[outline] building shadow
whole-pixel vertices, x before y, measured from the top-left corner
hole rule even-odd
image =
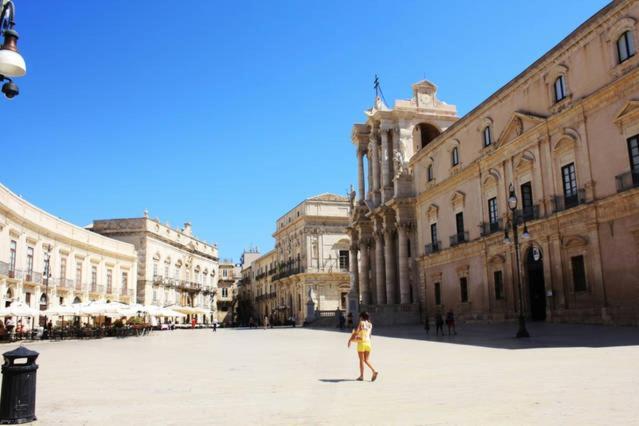
[[[428,335],[423,326],[412,325],[404,326],[376,326],[373,330],[373,337],[378,336],[390,338],[419,340],[436,343],[475,346],[491,348],[515,350],[545,348],[553,348],[586,347],[597,348],[623,346],[639,346],[639,328],[628,326],[589,325],[583,324],[565,324],[538,322],[527,322],[527,329],[532,337],[519,339],[515,337],[518,329],[517,322],[505,322],[501,323],[489,323],[457,324],[457,335],[448,335],[446,326],[444,336],[435,336],[435,326],[431,325]],[[317,328],[311,330],[339,333],[343,333],[339,329]]]

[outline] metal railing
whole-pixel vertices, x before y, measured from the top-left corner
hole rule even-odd
[[[536,220],[540,218],[539,205],[533,205],[520,210],[516,210],[516,214],[519,219],[525,221],[529,221]]]
[[[503,230],[503,219],[499,219],[495,222],[484,222],[480,223],[480,232],[481,236],[486,236]]]
[[[573,208],[586,202],[585,197],[585,189],[578,189],[574,194],[568,195],[555,196],[552,198],[553,212],[560,212],[568,209]]]
[[[436,241],[436,242],[428,244],[425,245],[425,254],[428,255],[433,254],[440,251],[441,249],[441,241]]]
[[[465,232],[459,232],[450,236],[450,246],[452,247],[469,241],[469,235],[468,231],[463,231]]]
[[[63,278],[61,278],[57,280],[57,285],[58,289],[70,289],[74,287],[74,280]]]
[[[90,292],[94,293],[98,293],[100,294],[104,292],[104,286],[91,283]]]
[[[617,189],[617,192],[622,192],[639,186],[639,170],[632,170],[619,175],[615,177]]]

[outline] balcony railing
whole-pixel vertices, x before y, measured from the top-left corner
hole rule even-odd
[[[434,243],[426,244],[425,247],[425,254],[428,255],[433,254],[440,251],[441,249],[441,241],[437,241]]]
[[[465,232],[459,232],[450,236],[450,246],[452,247],[469,241],[469,236],[468,231],[463,231]]]
[[[617,192],[622,192],[639,186],[639,170],[632,170],[615,177],[616,180]]]
[[[81,292],[85,290],[88,286],[87,287],[86,283],[76,282],[75,285],[74,290],[77,292]]]
[[[158,275],[154,275],[153,278],[153,284],[155,285],[159,285],[163,284],[164,279],[162,276]]]
[[[104,287],[103,285],[91,284],[90,291],[91,293],[102,294],[104,291]]]
[[[123,288],[121,288],[120,291],[120,295],[123,296],[133,297],[133,289]]]
[[[500,219],[496,220],[498,221],[492,222],[482,222],[480,225],[480,232],[481,236],[486,236],[503,230],[503,221]]]
[[[57,285],[58,289],[63,289],[67,290],[73,288],[74,286],[74,280],[63,278],[61,278],[57,280]]]
[[[573,194],[569,195],[555,196],[552,199],[553,209],[554,213],[563,211],[577,206],[585,203],[585,189],[579,189]]]
[[[516,211],[516,214],[519,219],[525,221],[529,221],[536,220],[540,218],[539,207],[538,205],[533,205]]]
[[[27,272],[24,276],[24,281],[30,283],[41,284],[42,282],[42,273],[38,272],[31,271],[27,271]]]

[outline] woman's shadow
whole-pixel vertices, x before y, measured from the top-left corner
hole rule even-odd
[[[354,379],[319,379],[319,381],[326,383],[333,383],[348,382],[357,381]]]

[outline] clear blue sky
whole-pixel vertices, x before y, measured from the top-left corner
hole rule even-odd
[[[28,66],[28,76],[17,80],[22,94],[12,101],[0,100],[3,119],[1,182],[37,206],[81,226],[96,218],[137,217],[148,207],[152,216],[176,226],[190,220],[198,237],[218,243],[221,257],[238,258],[243,248],[253,244],[265,251],[273,246],[272,234],[276,219],[306,197],[324,192],[343,193],[356,179],[356,158],[350,140],[351,125],[364,119],[363,112],[373,101],[372,75],[379,74],[386,100],[410,97],[410,84],[425,77],[439,86],[439,98],[455,105],[463,115],[535,60],[608,2],[602,0],[474,1],[343,1],[207,1],[124,0],[94,1],[60,0],[52,2],[16,0],[19,46]]]

